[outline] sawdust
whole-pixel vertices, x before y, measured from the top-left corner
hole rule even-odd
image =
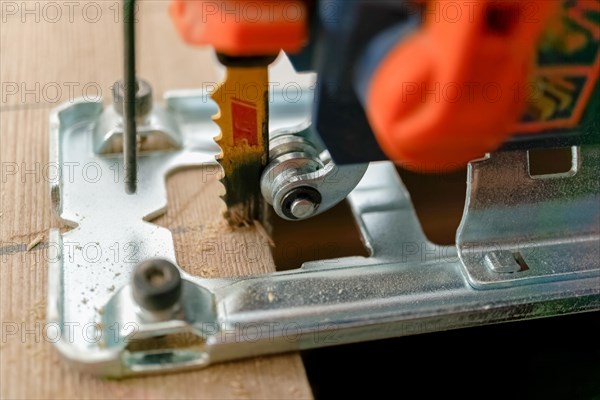
[[[221,219],[210,222],[203,227],[202,234],[204,239],[215,239],[219,237],[227,227],[227,222]]]
[[[243,204],[237,204],[226,211],[224,215],[229,224],[233,228],[242,228],[242,227],[246,228],[250,227],[250,222],[247,218],[248,214],[248,210],[244,206]]]
[[[44,235],[41,235],[41,234],[37,236],[27,245],[26,249],[28,252],[35,248],[35,247],[43,241],[44,237]]]
[[[240,380],[257,380],[248,397],[255,398],[286,398],[288,382],[292,381],[303,388],[304,398],[311,395],[298,355],[275,357],[260,369],[252,367],[251,361],[232,362],[186,373],[164,374],[120,381],[99,379],[88,373],[83,373],[68,365],[51,343],[43,341],[35,345],[44,348],[46,356],[40,354],[38,359],[25,352],[19,335],[2,348],[0,397],[5,398],[218,398],[233,398],[232,389],[227,388],[227,378],[239,371]],[[27,184],[22,184],[21,179],[10,179],[0,190],[3,207],[2,223],[3,233],[8,232],[24,236],[11,242],[24,243],[23,248],[40,233],[46,234],[49,227],[59,228],[62,233],[72,229],[63,224],[50,210],[47,179],[33,179],[27,175]],[[47,274],[47,255],[40,250],[48,242],[46,237],[30,254],[39,253],[40,265],[30,272],[17,254],[4,257],[1,268],[2,320],[21,323],[36,299],[46,298]],[[2,118],[2,131],[16,131],[19,135],[3,135],[1,150],[3,161],[23,162],[27,165],[47,160],[47,153],[40,151],[46,144],[39,142],[40,124],[47,124],[47,110],[29,107]],[[218,208],[221,202],[212,184],[207,186],[207,193],[200,193],[197,198],[191,197],[193,190],[187,190],[211,174],[197,168],[178,172],[168,177],[173,183],[168,189],[169,205],[193,203],[176,221],[161,219],[167,228],[175,228],[178,221],[188,221],[201,224],[222,217]],[[68,52],[81,43],[99,44],[101,50],[82,60],[93,66],[101,53],[111,53],[113,42],[100,37],[114,30],[109,18],[103,18],[95,30],[84,29],[77,42],[70,43],[68,39],[76,30],[76,26],[67,22],[69,29],[60,29],[42,24],[32,31],[20,21],[7,27],[15,32],[25,31],[24,39],[33,49],[45,46],[51,51],[66,43]],[[166,36],[162,29],[167,27],[158,23],[150,35],[158,38],[157,45],[165,51],[166,64],[160,60],[148,66],[151,75],[157,77],[153,83],[158,87],[167,87],[168,74],[159,73],[169,62],[185,55],[174,41],[160,39]],[[173,238],[179,262],[193,264],[198,260],[197,232],[186,232]],[[43,80],[39,75],[47,72],[43,65],[28,62],[24,57],[15,57],[6,72],[18,80],[23,80],[22,76]],[[216,255],[212,264],[224,275],[241,268],[244,275],[272,269],[266,260],[261,265],[239,266]],[[149,22],[163,20],[167,5],[162,2],[140,2],[140,18]],[[189,62],[181,65],[184,71],[189,70],[206,81],[215,81],[210,59],[193,66]],[[75,78],[81,71],[86,72],[85,65],[72,65],[60,72]],[[114,270],[94,272],[122,278],[126,271],[118,272]],[[228,235],[221,232],[217,235],[224,238],[221,246],[227,243]],[[107,325],[107,336],[114,334]],[[114,171],[102,169],[112,176]],[[32,341],[32,335],[28,334],[26,340]],[[31,232],[42,228],[45,232]],[[81,172],[81,165],[74,170]],[[48,40],[36,40],[44,36]]]
[[[200,276],[205,277],[214,277],[218,276],[218,271],[216,268],[212,267],[213,268],[207,267],[205,267],[200,269]]]
[[[268,233],[260,221],[254,219],[253,223],[257,233],[268,243],[270,247],[275,247],[275,243],[272,238]]]
[[[234,207],[226,212],[226,218],[228,222],[230,232],[234,232],[239,229],[248,229],[254,227],[256,232],[271,248],[276,246],[274,241],[261,222],[255,219],[251,221],[246,219],[247,214],[244,210]],[[203,231],[205,239],[214,239],[224,232],[226,225],[223,220],[219,221],[216,221],[206,226]]]

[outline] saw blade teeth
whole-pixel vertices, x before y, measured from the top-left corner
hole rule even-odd
[[[234,225],[234,221],[232,221],[229,210],[229,204],[227,195],[229,191],[228,185],[228,181],[224,166],[225,154],[225,150],[221,143],[223,141],[224,131],[226,129],[226,123],[221,112],[222,108],[226,106],[220,99],[222,98],[221,94],[222,88],[225,84],[224,80],[218,86],[216,90],[211,94],[211,98],[216,104],[218,108],[217,113],[211,116],[212,121],[219,127],[219,133],[212,138],[219,146],[220,152],[215,157],[216,161],[220,164],[223,171],[219,180],[224,189],[224,193],[219,196],[226,206],[222,213],[223,217],[228,221],[229,225]]]
[[[216,99],[220,98],[219,94],[221,90],[223,83],[220,83],[210,96],[211,98],[216,104],[218,108],[217,113],[211,116],[212,121],[216,124],[219,129],[219,133],[212,139],[219,145],[220,153],[215,156],[216,160],[220,163],[224,156],[223,152],[223,148],[219,144],[223,137],[223,133],[224,125],[222,116],[221,109],[224,105]],[[219,180],[223,181],[224,177]],[[222,198],[225,196],[219,196]]]
[[[224,216],[232,226],[246,226],[254,220],[259,219],[262,212],[262,196],[260,192],[260,176],[267,159],[268,137],[268,98],[266,90],[247,90],[259,88],[268,88],[268,77],[267,67],[228,67],[224,79],[211,94],[211,98],[219,108],[212,120],[219,128],[219,134],[213,138],[222,151],[215,157],[223,170],[221,181],[225,189],[225,194],[221,197],[227,206]]]

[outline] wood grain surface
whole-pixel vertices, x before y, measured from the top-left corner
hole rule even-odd
[[[0,249],[1,253],[0,284],[0,318],[2,322],[2,339],[0,343],[0,394],[2,399],[67,398],[175,398],[308,398],[312,396],[300,357],[296,354],[259,358],[223,364],[192,372],[114,381],[103,380],[78,372],[64,363],[44,336],[48,230],[57,227],[66,230],[51,212],[48,179],[44,167],[48,160],[48,113],[53,106],[80,96],[110,98],[110,85],[122,75],[120,2],[108,0],[83,2],[0,1],[0,72],[2,84],[0,120],[0,153],[2,168],[0,195]],[[217,181],[203,183],[202,171],[189,170],[177,173],[168,179],[168,212],[154,222],[172,230],[179,264],[189,272],[203,276],[227,276],[259,273],[275,270],[270,250],[263,237],[251,228],[231,233],[222,222],[220,214],[223,204],[218,195],[223,189]],[[215,80],[211,54],[206,50],[185,47],[176,35],[168,18],[166,1],[143,1],[138,16],[139,75],[152,83],[157,99],[167,89],[198,87]],[[261,249],[258,256],[245,257],[243,252],[229,250],[247,248],[251,242],[253,249]],[[202,255],[199,250],[205,240],[211,240],[212,252]]]

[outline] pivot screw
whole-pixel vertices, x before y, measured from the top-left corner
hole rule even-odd
[[[298,187],[291,190],[282,198],[281,209],[286,217],[293,220],[299,220],[307,218],[315,214],[322,200],[321,194],[316,189],[306,186]]]
[[[299,219],[304,219],[309,217],[313,215],[318,207],[308,198],[298,198],[292,202],[290,208],[291,214],[295,217]]]

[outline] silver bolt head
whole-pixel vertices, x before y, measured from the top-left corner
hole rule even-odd
[[[311,216],[315,213],[317,207],[311,200],[307,199],[297,199],[292,202],[290,209],[291,212],[296,218],[301,219],[307,218]]]

